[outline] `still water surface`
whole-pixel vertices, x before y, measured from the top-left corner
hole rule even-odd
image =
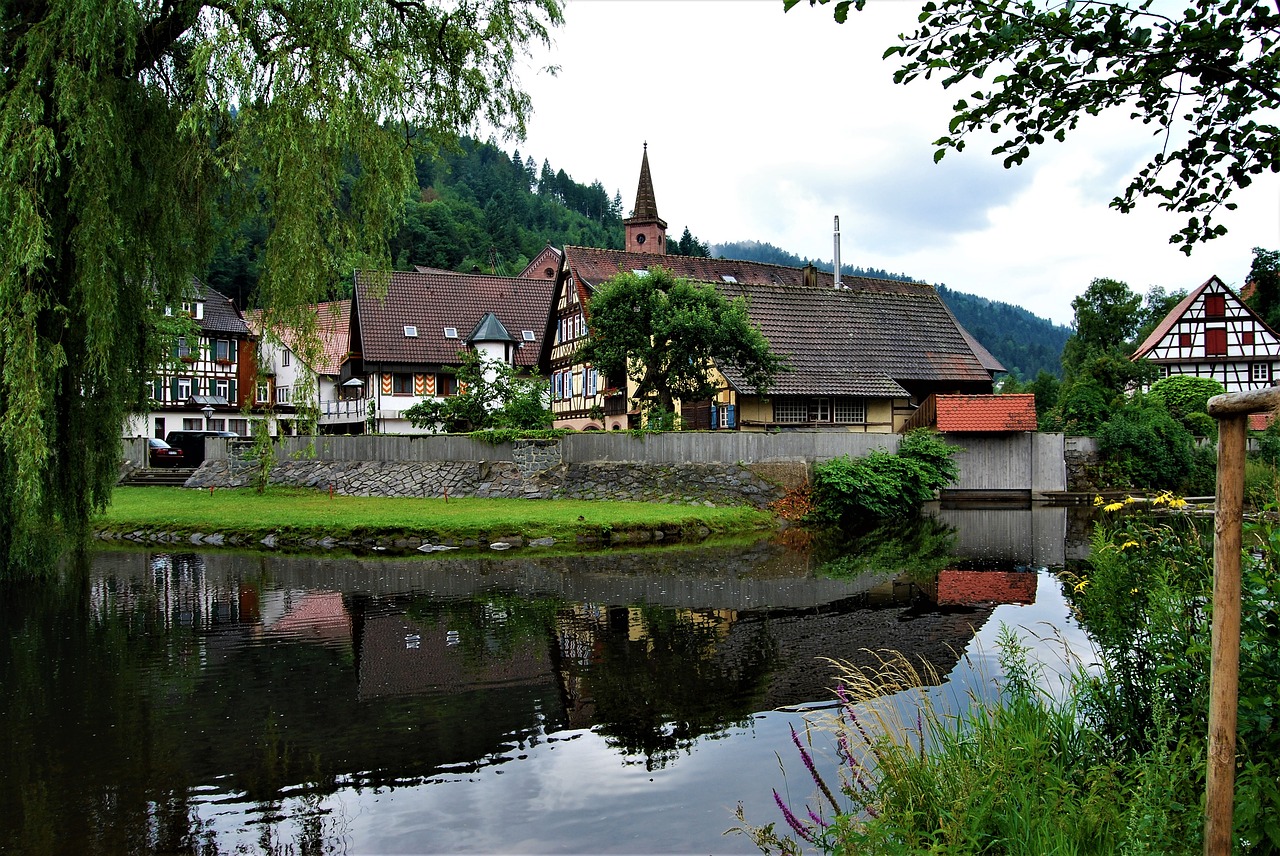
[[[946,676],[937,693],[982,692],[996,675],[993,640],[1001,623],[1019,627],[1052,669],[1062,667],[1062,640],[1078,652],[1088,651],[1049,569],[1071,557],[1066,509],[934,511],[945,527],[906,535],[904,546],[880,533],[833,554],[775,539],[744,547],[667,548],[539,558],[538,553],[354,559],[247,555],[222,552],[100,552],[86,573],[55,586],[3,589],[0,720],[0,849],[24,853],[755,853],[745,835],[725,835],[739,801],[753,823],[778,821],[773,787],[802,803],[812,790],[790,745],[790,732],[830,700],[834,677],[824,657],[870,664],[875,649],[901,650]]]

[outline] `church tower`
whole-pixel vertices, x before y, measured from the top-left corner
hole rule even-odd
[[[647,141],[644,145],[644,151],[633,216],[624,220],[625,232],[625,251],[666,255],[666,233],[667,223],[658,215],[647,155]]]

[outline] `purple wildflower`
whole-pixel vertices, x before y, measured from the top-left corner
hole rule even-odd
[[[800,822],[791,811],[775,788],[773,791],[776,803],[782,812],[785,819],[790,827],[804,840],[810,843],[814,843],[811,833]]]
[[[813,822],[823,829],[830,827],[831,823],[821,817],[810,808],[808,810],[809,817],[813,820]]]
[[[792,724],[791,729],[792,739],[798,750],[804,764],[815,782],[831,804],[834,810],[839,812],[840,808],[824,779],[816,769],[814,762],[799,738],[796,730]]]

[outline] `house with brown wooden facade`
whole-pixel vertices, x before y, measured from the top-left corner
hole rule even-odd
[[[666,222],[658,216],[646,148],[642,161],[635,213],[627,220],[624,251],[568,246],[563,249],[555,282],[555,298],[543,341],[542,368],[549,374],[556,427],[613,430],[637,427],[641,412],[625,378],[602,377],[595,368],[575,356],[590,334],[590,299],[596,288],[619,274],[662,266],[678,277],[712,285],[728,299],[744,298],[749,316],[788,367],[762,395],[732,366],[714,366],[720,391],[709,401],[681,402],[682,415],[691,427],[704,429],[892,432],[900,429],[918,405],[931,395],[991,393],[994,374],[1004,368],[959,324],[931,285],[860,277],[841,278],[810,266],[799,268],[736,260],[666,255]]]
[[[243,314],[230,298],[196,279],[189,301],[163,309],[165,315],[183,315],[190,319],[198,335],[177,338],[172,352],[151,380],[151,405],[147,413],[137,415],[126,421],[124,436],[164,438],[171,430],[216,430],[248,435],[248,422],[241,411],[249,395],[254,371],[254,350],[253,337]]]
[[[1134,352],[1132,359],[1146,358],[1160,367],[1161,377],[1184,374],[1212,378],[1222,383],[1229,393],[1272,386],[1280,376],[1280,337],[1231,289],[1215,275],[1194,290],[1178,303]]]

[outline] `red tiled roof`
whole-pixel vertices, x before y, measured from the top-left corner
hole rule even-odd
[[[339,375],[342,361],[350,349],[350,300],[317,303],[312,307],[317,314],[316,327],[322,350],[320,363],[312,368],[320,375]],[[245,312],[246,321],[255,334],[262,335],[262,310],[250,310]],[[283,342],[297,354],[299,350],[298,337],[293,330],[283,331]]]
[[[946,432],[1008,432],[1037,430],[1037,420],[1034,394],[1007,394],[1003,395],[940,395],[936,397],[938,430]]]
[[[458,352],[466,347],[465,338],[488,312],[494,313],[506,329],[524,342],[514,358],[516,366],[535,366],[553,299],[554,280],[519,278],[431,270],[426,272],[355,273],[354,322],[364,363],[458,365]],[[444,328],[455,328],[458,338],[446,338]],[[403,334],[406,326],[416,327],[416,338]],[[524,330],[533,331],[534,341],[523,341]]]
[[[1264,431],[1271,425],[1275,418],[1275,413],[1271,411],[1250,414],[1248,418],[1248,429],[1255,431]]]
[[[771,394],[819,394],[882,397],[907,397],[901,381],[991,382],[991,373],[970,343],[971,339],[946,308],[934,288],[926,284],[860,277],[842,277],[843,288],[836,290],[831,272],[810,271],[811,281],[806,284],[806,269],[739,260],[648,254],[566,246],[565,266],[590,289],[620,273],[660,265],[679,277],[712,284],[728,298],[745,297],[750,318],[761,329],[774,352],[784,356],[790,370],[778,376],[770,390]],[[731,367],[721,367],[730,383],[743,392],[749,388]]]

